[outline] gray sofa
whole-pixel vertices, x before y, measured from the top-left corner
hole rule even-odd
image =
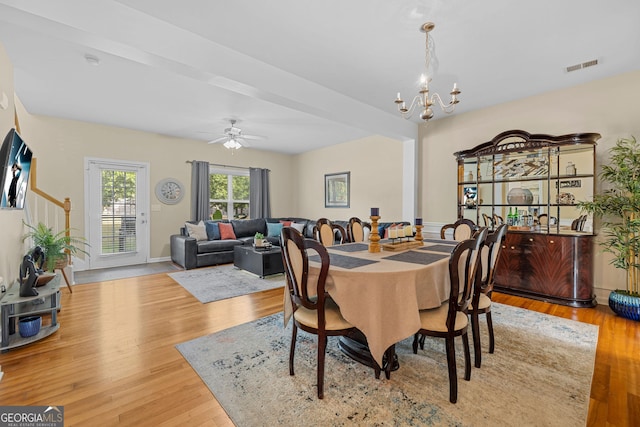
[[[254,236],[258,232],[262,233],[271,244],[279,246],[279,236],[268,236],[268,223],[277,224],[283,221],[289,221],[299,224],[304,224],[303,235],[308,238],[314,238],[313,231],[316,221],[304,218],[287,218],[267,218],[243,220],[213,220],[209,222],[224,222],[232,225],[236,239],[215,240],[211,239],[198,241],[193,237],[189,237],[185,226],[180,228],[180,234],[170,236],[170,248],[172,261],[186,269],[190,269],[221,264],[233,263],[234,259],[234,247],[238,245],[252,245]],[[337,220],[332,222],[341,226],[346,230],[348,221]],[[382,230],[392,223],[381,223],[378,227]],[[336,235],[336,239],[345,239],[348,237]],[[194,221],[186,221],[195,225]],[[381,237],[385,236],[383,231]]]
[[[302,218],[262,218],[260,219],[238,220],[228,220],[209,221],[228,223],[232,225],[236,239],[215,240],[211,239],[198,241],[193,237],[189,237],[185,226],[180,229],[180,234],[170,236],[170,248],[172,261],[186,269],[190,269],[214,265],[230,263],[234,262],[234,247],[238,245],[251,245],[257,232],[261,232],[272,245],[279,245],[279,236],[269,236],[267,222],[274,224],[280,223],[280,221],[291,221],[304,225],[303,234],[307,237],[312,238],[315,221]],[[195,225],[194,221],[186,221]]]

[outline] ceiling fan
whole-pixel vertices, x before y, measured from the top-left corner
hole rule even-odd
[[[231,126],[225,129],[224,128],[223,136],[220,137],[208,142],[210,144],[222,142],[224,141],[224,146],[228,149],[238,149],[244,146],[248,146],[247,140],[262,140],[267,138],[260,136],[243,134],[241,129],[235,126],[236,120],[231,118],[230,122]]]

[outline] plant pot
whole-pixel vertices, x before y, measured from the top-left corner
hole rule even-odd
[[[255,247],[263,247],[264,245],[264,239],[254,239],[254,243]]]
[[[25,338],[37,335],[40,330],[41,326],[42,318],[39,316],[32,316],[30,317],[23,318],[19,320],[19,332],[21,337]]]
[[[629,295],[626,291],[620,291],[616,290],[611,292],[608,300],[610,308],[618,315],[625,318],[637,321],[640,321],[640,297],[638,296]]]

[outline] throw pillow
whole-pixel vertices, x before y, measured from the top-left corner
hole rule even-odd
[[[220,232],[218,222],[210,221],[206,221],[205,223],[205,227],[208,238],[208,240],[220,240],[221,236],[220,237]]]
[[[268,236],[273,237],[275,237],[280,236],[283,225],[282,223],[267,223],[268,235]]]
[[[304,223],[300,223],[292,222],[290,226],[294,228],[301,233],[304,233],[305,224]]]
[[[185,225],[189,236],[196,238],[197,241],[207,240],[208,238],[205,227],[204,223],[205,222],[201,221],[197,224],[186,223]]]
[[[233,228],[232,224],[228,223],[218,223],[220,234],[222,240],[235,240],[236,238]]]
[[[283,226],[291,226],[292,221],[280,220],[279,222],[283,224]]]

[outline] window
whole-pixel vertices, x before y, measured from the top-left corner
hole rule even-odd
[[[245,219],[249,217],[249,185],[250,179],[248,170],[227,170],[211,169],[210,176],[210,216],[214,219]]]

